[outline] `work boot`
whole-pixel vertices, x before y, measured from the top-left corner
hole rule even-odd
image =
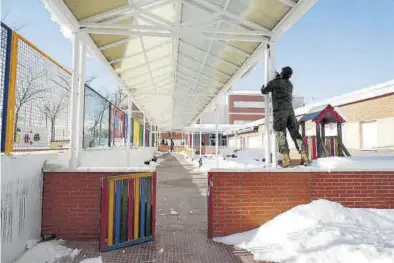
[[[284,153],[286,154],[283,154],[282,163],[282,168],[285,168],[290,166],[291,164],[291,160],[288,153]]]
[[[301,165],[307,166],[310,165],[310,161],[306,152],[302,152],[301,155]]]

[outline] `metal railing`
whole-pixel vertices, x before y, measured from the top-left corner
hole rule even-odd
[[[70,117],[69,110],[71,90],[71,72],[66,69],[18,33],[14,32],[5,24],[1,22],[1,92],[0,108],[1,112],[1,152],[50,150],[65,149],[69,148],[70,132]],[[83,148],[101,147],[105,146],[110,147],[125,146],[127,138],[127,115],[108,97],[104,97],[85,84],[85,97],[83,135]],[[133,133],[130,139],[134,146],[143,146],[143,126],[137,120],[132,120],[132,129]],[[145,131],[145,145],[150,145],[149,131]]]

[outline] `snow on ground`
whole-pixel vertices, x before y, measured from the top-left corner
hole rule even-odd
[[[32,248],[26,251],[15,263],[55,263],[58,259],[68,257],[72,259],[76,257],[79,253],[81,251],[77,249],[72,249],[68,248],[63,245],[64,241],[62,240],[50,240],[52,241],[43,242],[39,243]]]
[[[291,263],[317,262],[322,263],[347,263],[351,262],[364,263],[394,263],[394,209],[381,209],[347,208],[337,203],[324,200],[317,200],[308,204],[297,206],[281,214],[260,227],[250,231],[214,239],[215,241],[245,249],[252,253],[257,260]]]
[[[312,167],[331,170],[336,169],[361,170],[394,170],[394,156],[358,156],[356,157],[335,157],[321,158],[316,160],[312,163]]]
[[[345,170],[376,170],[380,171],[385,170],[394,170],[394,156],[358,156],[356,157],[335,157],[319,158],[318,160],[314,160],[309,167],[300,166],[296,166],[292,168],[286,168],[286,170],[294,171],[303,170],[322,170],[326,171]],[[265,168],[265,163],[261,161],[264,157],[264,151],[260,149],[247,149],[242,151],[237,152],[237,158],[225,157],[225,158],[219,155],[219,168],[226,169],[248,169]],[[205,155],[203,158],[203,162],[202,166],[197,170],[206,172],[213,168],[216,168],[216,157],[213,155]],[[193,161],[183,154],[186,160],[192,163],[197,167],[199,166],[198,160],[200,155],[196,155],[196,159]],[[277,167],[276,169],[280,170],[285,168]],[[282,159],[278,155],[278,160]]]

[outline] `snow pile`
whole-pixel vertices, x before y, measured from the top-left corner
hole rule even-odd
[[[68,248],[63,245],[64,241],[62,240],[50,240],[52,241],[38,243],[37,245],[30,249],[26,251],[20,259],[15,262],[18,263],[53,263],[62,258],[67,257],[73,259],[79,254],[80,250],[76,249],[72,249]]]
[[[334,170],[332,169],[353,170],[394,170],[394,156],[360,156],[356,157],[334,157],[322,158],[313,161],[312,166],[313,167],[321,169]]]
[[[250,159],[246,162],[247,159],[242,160],[232,159],[233,158],[224,159],[224,158],[220,156],[218,157],[219,161],[219,168],[231,169],[231,168],[235,169],[252,168],[260,168],[264,167],[264,163],[263,162]],[[214,156],[204,156],[202,160],[202,167],[199,168],[200,171],[208,171],[212,168],[216,168],[216,157]],[[198,159],[197,159],[195,160],[194,160],[193,164],[198,167]]]
[[[215,241],[245,249],[252,253],[255,259],[276,262],[290,262],[299,263],[304,262],[335,263],[347,263],[351,262],[364,263],[392,263],[394,258],[394,209],[376,209],[346,208],[337,203],[324,200],[317,200],[305,205],[299,205],[276,217],[259,228],[246,232],[214,239]]]

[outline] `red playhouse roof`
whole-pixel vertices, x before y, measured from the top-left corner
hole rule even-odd
[[[313,108],[298,121],[301,122],[305,122],[310,120],[316,122],[314,123],[319,123],[323,121],[325,122],[323,123],[341,123],[345,122],[344,118],[329,104],[327,105],[322,106],[314,108]]]

